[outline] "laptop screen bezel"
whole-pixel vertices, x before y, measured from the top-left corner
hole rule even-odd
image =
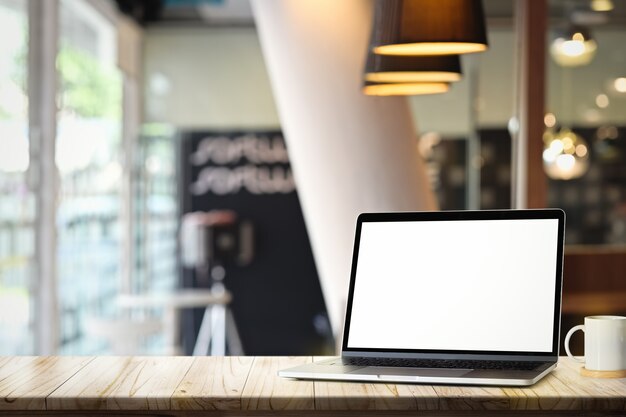
[[[491,210],[469,211],[407,212],[381,213],[363,213],[358,216],[355,237],[349,289],[342,345],[342,356],[349,357],[416,358],[433,358],[525,360],[553,360],[558,357],[559,351],[560,323],[561,309],[565,213],[560,209],[533,209],[529,210]],[[360,348],[348,347],[349,334],[360,241],[362,225],[366,222],[400,222],[423,221],[461,221],[484,220],[523,220],[526,219],[558,219],[557,262],[554,296],[555,296],[552,350],[548,352],[492,351],[458,350],[402,349]]]

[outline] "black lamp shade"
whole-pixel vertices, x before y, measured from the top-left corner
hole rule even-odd
[[[405,83],[378,83],[365,81],[363,87],[363,93],[367,95],[376,96],[396,96],[419,95],[446,93],[449,89],[449,84],[442,82],[427,82]]]
[[[485,19],[481,0],[376,0],[373,31],[373,51],[378,54],[389,55],[446,55],[478,52],[486,50],[488,45],[485,24]]]
[[[399,56],[379,55],[369,51],[365,69],[365,80],[373,82],[453,82],[461,80],[461,67],[459,55],[424,56]]]

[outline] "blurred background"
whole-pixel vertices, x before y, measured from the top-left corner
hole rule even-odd
[[[340,330],[329,316],[329,291],[319,280],[321,250],[312,250],[309,235],[314,229],[299,195],[288,151],[251,5],[247,0],[0,0],[0,354],[239,354],[262,355],[333,354]],[[626,2],[605,0],[549,0],[546,7],[545,66],[540,76],[546,80],[541,161],[536,162],[545,187],[543,207],[562,207],[567,214],[563,328],[579,323],[585,314],[626,314],[626,81]],[[415,129],[415,142],[439,210],[513,208],[516,178],[513,138],[519,130],[518,110],[520,62],[514,53],[520,41],[514,0],[485,0],[484,4],[489,42],[488,52],[462,56],[463,76],[446,94],[406,97]],[[573,54],[562,45],[572,27],[587,34]]]

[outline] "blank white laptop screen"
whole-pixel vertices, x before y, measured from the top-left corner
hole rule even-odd
[[[361,232],[347,347],[385,349],[533,352],[548,352],[552,351],[556,284],[558,219],[507,220],[363,222]]]

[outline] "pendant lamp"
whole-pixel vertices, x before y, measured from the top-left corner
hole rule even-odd
[[[395,82],[455,82],[461,80],[461,68],[459,55],[433,56],[392,56],[380,55],[369,52],[366,64],[364,77],[366,81],[382,83]]]
[[[488,46],[485,24],[485,19],[481,0],[376,0],[375,5],[373,32],[373,51],[378,54],[387,55],[443,55],[473,53],[486,50]]]
[[[570,67],[583,66],[589,64],[593,59],[596,53],[597,45],[590,32],[586,27],[581,26],[571,25],[556,38],[552,43],[550,49],[550,53],[557,64],[566,67]]]
[[[378,83],[365,81],[363,88],[363,93],[367,95],[376,96],[397,96],[416,95],[435,94],[447,92],[450,84],[442,82],[392,83]]]
[[[544,132],[544,148],[543,155],[544,169],[547,175],[552,179],[567,180],[581,177],[586,173],[589,167],[589,155],[588,146],[584,139],[580,136],[568,129],[562,129],[555,133],[551,131]]]

